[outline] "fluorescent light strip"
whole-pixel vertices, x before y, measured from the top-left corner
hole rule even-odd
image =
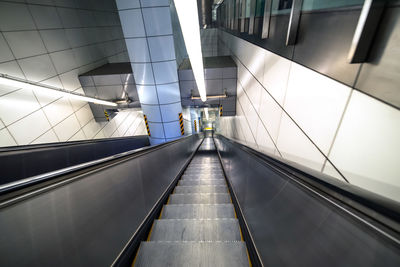
[[[205,97],[208,99],[216,99],[223,98],[227,98],[227,95],[225,94],[221,95],[209,95]],[[201,97],[197,96],[191,96],[191,99],[194,100],[201,99]]]
[[[174,0],[177,12],[185,43],[186,48],[191,64],[197,86],[202,101],[204,102],[207,100],[206,95],[204,76],[203,60],[202,56],[200,36],[200,28],[198,16],[197,4],[197,0]]]
[[[208,108],[204,108],[204,112],[205,114],[206,120],[209,120],[209,117]]]
[[[63,89],[48,86],[39,84],[24,80],[21,80],[17,78],[2,74],[0,74],[0,84],[13,87],[20,88],[31,89],[37,92],[43,93],[50,96],[57,96],[62,97],[66,96],[75,99],[108,106],[117,106],[116,103],[82,95],[77,93],[67,91]]]

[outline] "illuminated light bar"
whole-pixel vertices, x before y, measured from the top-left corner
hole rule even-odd
[[[83,101],[109,106],[117,106],[116,103],[99,99],[72,92],[62,89],[36,83],[30,81],[22,80],[17,78],[2,74],[0,74],[0,84],[13,87],[20,88],[31,89],[36,91],[47,95],[52,96],[64,97],[64,96],[72,98]]]
[[[208,108],[204,108],[204,112],[205,114],[206,120],[209,120],[209,117]]]
[[[204,102],[206,101],[206,93],[204,77],[203,59],[202,56],[200,36],[200,28],[198,16],[197,1],[195,0],[174,0],[183,36],[186,48],[191,64],[197,86],[200,95],[200,99]]]
[[[222,94],[224,95],[212,95],[206,96],[206,99],[216,99],[223,98],[227,98],[227,94]],[[202,98],[199,96],[191,96],[191,100],[197,100]]]

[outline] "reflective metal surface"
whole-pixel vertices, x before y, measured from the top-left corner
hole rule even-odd
[[[374,39],[375,33],[380,21],[386,1],[382,0],[365,0],[364,3],[353,38],[348,56],[348,61],[351,63],[362,63],[366,61],[372,43]]]
[[[149,212],[172,181],[201,141],[199,136],[191,136],[150,151],[140,156],[116,163],[108,167],[82,175],[79,179],[13,204],[0,210],[0,266],[110,266],[131,237],[136,231]],[[174,157],[165,157],[172,154]]]
[[[275,171],[253,155],[221,137],[216,137],[216,144],[221,156],[227,177],[233,188],[258,252],[265,266],[400,266],[400,248],[389,239],[375,231],[363,222],[357,219],[313,192],[295,182],[284,175]]]
[[[400,74],[400,38],[397,37],[400,36],[400,6],[396,7],[387,7],[383,14],[381,23],[374,40],[368,59],[368,63],[363,64],[355,87],[360,90],[400,109]]]
[[[48,144],[32,145],[4,148],[0,148],[0,160],[2,163],[0,170],[0,184],[15,182],[19,180],[53,171],[59,171],[59,169],[65,168],[80,164],[86,164],[87,162],[96,160],[131,150],[137,149],[142,147],[149,146],[149,142],[147,136],[135,136],[135,137],[103,139],[97,140],[56,143]]]
[[[291,10],[289,24],[287,32],[286,43],[287,46],[296,44],[297,35],[299,24],[301,12],[302,4],[303,4],[303,0],[293,0],[293,2]]]
[[[246,247],[241,235],[239,223],[235,215],[234,207],[231,201],[227,186],[212,138],[206,138],[198,152],[192,160],[161,213],[160,218],[154,222],[148,238],[148,242],[142,242],[133,266],[247,266],[249,263],[246,252]]]
[[[144,242],[141,246],[141,253],[137,258],[135,266],[157,267],[162,266],[201,266],[238,267],[249,266],[246,254],[246,247],[244,242],[156,242]]]

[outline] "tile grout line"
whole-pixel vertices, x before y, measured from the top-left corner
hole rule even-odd
[[[348,108],[353,92],[353,90],[351,90],[347,99],[346,102],[344,109],[342,113],[338,124],[333,138],[331,143],[327,154],[327,158],[329,158],[332,150],[336,141],[338,133],[339,133],[342,123]],[[325,169],[327,161],[327,159],[325,159],[324,163],[321,169],[321,171],[322,173]]]

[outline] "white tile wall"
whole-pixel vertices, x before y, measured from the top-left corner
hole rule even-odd
[[[273,154],[325,173],[344,182],[343,175],[350,183],[393,199],[400,201],[400,189],[398,153],[400,149],[400,111],[320,74],[229,34],[219,31],[218,49],[224,53],[230,48],[232,55],[238,66],[238,88],[237,115],[233,117],[221,117],[220,122],[221,133],[228,137],[241,141],[258,150]]]
[[[29,0],[16,3],[0,1],[0,73],[17,77],[78,92],[83,93],[79,80],[78,75],[100,66],[108,62],[125,62],[129,61],[122,31],[114,0],[106,0],[93,7],[93,1],[87,0],[76,1],[72,0],[55,1],[49,0]],[[146,134],[142,115],[136,110],[119,112],[115,118],[107,123],[94,123],[93,115],[87,102],[65,98],[54,97],[24,89],[12,88],[0,85],[0,146],[20,145],[40,143],[78,140],[116,136]]]

